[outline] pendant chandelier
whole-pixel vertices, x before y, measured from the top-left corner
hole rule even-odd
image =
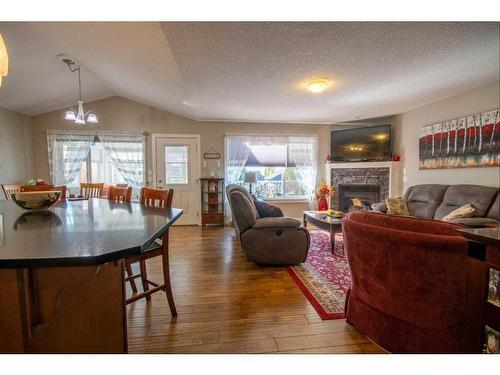
[[[74,121],[77,124],[98,123],[97,116],[89,111],[85,112],[83,105],[82,97],[81,92],[81,71],[80,66],[75,60],[70,57],[66,55],[59,55],[62,61],[68,65],[69,70],[73,73],[78,71],[78,80],[79,96],[78,105],[77,109],[72,108],[66,112],[65,117],[66,120]]]
[[[0,88],[2,85],[2,77],[7,76],[8,74],[8,67],[9,63],[7,51],[2,35],[0,33]]]

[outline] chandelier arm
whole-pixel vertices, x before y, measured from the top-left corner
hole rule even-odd
[[[80,68],[78,68],[78,72],[79,88],[79,98],[80,102],[82,100],[81,97],[81,72]]]

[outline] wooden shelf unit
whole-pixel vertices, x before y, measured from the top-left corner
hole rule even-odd
[[[464,229],[459,230],[463,236],[470,240],[468,255],[468,273],[469,273],[467,290],[468,298],[467,310],[468,314],[470,344],[469,351],[472,353],[482,353],[486,352],[486,347],[489,340],[486,337],[486,326],[490,330],[495,331],[496,343],[500,340],[500,306],[498,303],[498,292],[496,292],[496,298],[491,300],[488,295],[492,275],[489,271],[500,272],[500,227],[490,228]],[[498,344],[492,345],[495,349],[494,353],[499,353],[498,348]]]
[[[202,227],[206,227],[207,224],[224,225],[224,178],[200,178],[201,196],[202,223]]]

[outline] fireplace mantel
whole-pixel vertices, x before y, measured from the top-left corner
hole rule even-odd
[[[325,173],[327,185],[331,185],[332,179],[332,170],[339,169],[357,169],[380,168],[389,168],[389,196],[402,196],[402,185],[401,162],[389,161],[384,162],[359,162],[337,163],[327,163],[325,166],[326,170]]]

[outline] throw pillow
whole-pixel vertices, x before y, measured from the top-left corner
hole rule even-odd
[[[387,208],[387,214],[392,215],[406,215],[406,216],[410,215],[407,205],[406,201],[401,197],[389,197],[385,199],[385,201]]]
[[[444,217],[443,216],[442,220],[447,222],[452,220],[454,219],[469,218],[473,217],[473,216],[476,211],[476,209],[469,204],[460,207],[454,210]]]
[[[283,213],[281,209],[275,206],[269,204],[264,201],[254,198],[254,204],[258,213],[260,218],[271,217],[282,217]]]

